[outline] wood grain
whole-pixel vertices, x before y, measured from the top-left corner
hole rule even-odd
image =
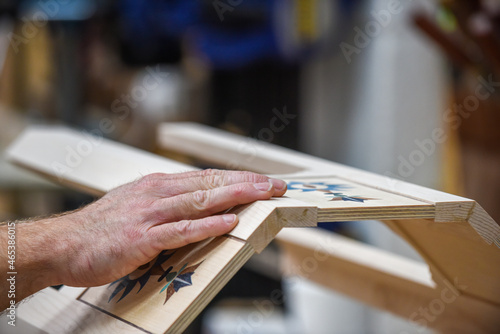
[[[283,249],[283,272],[289,276],[298,275],[330,288],[375,307],[415,322],[414,332],[420,332],[418,325],[429,327],[444,333],[496,333],[500,327],[500,306],[471,297],[461,291],[457,292],[449,281],[434,282],[427,264],[415,261],[324,231],[312,229],[303,229],[299,231],[292,229],[285,229],[278,234],[276,239]]]
[[[164,264],[164,269],[172,265],[174,271],[179,269],[187,262],[189,266],[199,264],[191,278],[192,285],[181,288],[176,292],[165,302],[167,290],[160,292],[165,285],[165,280],[158,282],[159,275],[151,277],[139,294],[140,285],[136,283],[131,293],[118,302],[120,295],[115,296],[112,300],[108,300],[118,284],[102,286],[88,289],[77,299],[93,306],[99,310],[108,313],[125,322],[135,324],[147,332],[156,333],[170,332],[175,333],[182,332],[185,328],[224,285],[224,284],[249,258],[253,254],[253,250],[246,243],[225,237],[220,237],[186,246],[176,250],[174,255]]]

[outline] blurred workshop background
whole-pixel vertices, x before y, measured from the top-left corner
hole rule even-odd
[[[195,121],[409,182],[476,199],[496,220],[500,222],[500,130],[499,91],[500,81],[500,1],[313,0],[1,0],[0,5],[0,148],[2,152],[26,126],[33,124],[63,124],[96,133],[103,119],[112,120],[108,138],[164,155],[156,146],[156,129],[161,122]],[[185,333],[421,333],[430,331],[386,313],[378,311],[306,281],[281,277],[278,264],[279,249],[271,245],[266,254],[252,259]],[[0,221],[50,214],[77,207],[93,199],[48,182],[8,164],[0,157]],[[375,222],[356,222],[340,224],[328,223],[324,227],[418,260],[418,255],[382,225]],[[258,309],[275,288],[283,289],[287,298],[269,312]],[[276,131],[262,131],[278,113],[285,124]],[[260,314],[260,318],[252,320],[251,315]]]

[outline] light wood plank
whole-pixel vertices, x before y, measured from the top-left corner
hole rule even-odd
[[[6,153],[7,159],[15,163],[60,183],[98,196],[118,186],[135,180],[145,175],[156,172],[165,172],[172,173],[196,170],[194,167],[163,158],[144,151],[83,132],[60,126],[34,126],[23,132],[8,149]],[[92,178],[87,177],[92,174]],[[108,177],[113,174],[113,178]]]
[[[347,221],[367,219],[385,219],[389,217],[412,218],[435,218],[435,206],[426,202],[417,200],[378,189],[362,185],[339,178],[333,177],[324,177],[320,178],[294,179],[288,180],[288,187],[287,196],[318,207],[318,222],[341,221]]]
[[[435,211],[433,218],[436,222],[453,222],[468,221],[474,229],[488,244],[495,243],[500,244],[500,226],[489,217],[473,200],[412,184],[393,178],[368,172],[339,164],[273,145],[256,141],[240,136],[198,124],[188,123],[165,123],[160,126],[158,138],[161,147],[193,156],[200,159],[211,157],[211,159],[221,165],[228,164],[239,165],[250,170],[256,157],[267,160],[269,165],[276,161],[295,166],[299,171],[283,171],[273,176],[301,181],[308,178],[326,178],[335,177],[353,183],[380,190],[434,205]],[[391,219],[391,215],[381,215],[372,217],[357,214],[352,216],[352,219]],[[336,215],[331,218],[338,220],[349,220],[350,216]],[[414,218],[431,218],[427,213],[420,213]],[[211,156],[211,152],[216,149],[227,154],[220,154]],[[264,172],[274,173],[276,168]],[[408,216],[400,218],[412,218]]]
[[[122,333],[180,333],[186,328],[228,281],[254,253],[252,247],[247,243],[225,237],[218,237],[167,252],[174,254],[160,265],[164,271],[152,268],[152,264],[147,268],[133,272],[127,276],[130,280],[121,280],[117,283],[91,288],[80,288],[64,287],[58,291],[49,287],[22,304],[17,314],[20,318],[43,330],[53,333],[95,333],[99,332]],[[170,272],[178,273],[170,288],[162,291],[167,282],[166,278],[158,282],[159,277],[172,265]],[[129,284],[132,290],[120,300],[126,288],[120,289],[114,297],[110,298],[121,282]],[[152,274],[141,290],[138,279],[146,274]],[[172,294],[167,301],[167,294]]]
[[[157,333],[178,333],[183,331],[186,327],[225,284],[253,254],[252,248],[246,243],[224,237],[220,237],[183,247],[174,251],[172,256],[162,265],[162,273],[172,266],[171,272],[180,273],[166,290],[162,291],[166,284],[166,279],[158,282],[159,275],[152,276],[141,290],[139,281],[132,281],[133,290],[122,300],[118,301],[122,295],[122,291],[109,300],[119,284],[110,284],[99,287],[87,289],[78,299],[128,322],[136,325],[148,332]],[[132,279],[137,279],[147,272],[146,268],[128,275]],[[191,277],[182,277],[182,273],[189,272],[192,267],[196,267]],[[183,286],[188,280],[192,280],[192,285]],[[168,293],[173,293],[171,297],[166,301]],[[180,270],[186,265],[185,271]],[[176,287],[182,287],[176,292]]]
[[[276,239],[283,250],[283,271],[288,276],[298,275],[308,279],[377,308],[387,311],[421,325],[433,328],[443,333],[496,333],[500,327],[500,306],[489,303],[485,303],[456,290],[449,282],[442,281],[437,284],[432,280],[428,265],[401,257],[349,239],[328,232],[315,229],[284,229],[278,234]],[[415,332],[420,331],[419,327],[415,326]]]
[[[114,333],[118,334],[125,333],[139,333],[144,334],[145,332],[133,326],[117,320],[110,316],[72,298],[52,288],[46,288],[18,306],[17,313],[18,317],[36,327],[51,334],[68,333]]]
[[[199,124],[191,123],[162,123],[159,129],[158,140],[161,147],[167,149],[185,154],[191,155],[199,159],[208,159],[223,166],[229,165],[240,166],[244,169],[253,170],[257,164],[255,159],[265,160],[267,165],[273,166],[268,170],[262,167],[261,173],[272,174],[277,177],[288,179],[292,177],[301,179],[311,177],[339,177],[348,181],[410,197],[430,203],[471,201],[462,197],[427,188],[382,175],[377,174],[346,166],[281,147],[241,136]],[[291,171],[279,168],[280,164],[272,164],[276,161],[292,166]],[[211,154],[215,151],[223,152],[220,154]]]
[[[385,221],[386,225],[406,240],[415,248],[431,267],[436,281],[446,280],[452,284],[463,294],[477,298],[496,305],[500,308],[500,267],[496,264],[500,263],[500,251],[496,245],[486,243],[482,237],[476,233],[470,224],[466,222],[444,223],[437,223],[431,220],[411,220],[407,221]]]

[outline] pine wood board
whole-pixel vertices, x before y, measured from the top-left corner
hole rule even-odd
[[[496,333],[500,325],[500,306],[484,302],[455,289],[452,282],[444,281],[434,281],[427,264],[408,259],[328,232],[314,229],[284,229],[277,235],[276,239],[283,250],[283,271],[285,275],[303,277],[372,306],[445,333]],[[419,332],[420,328],[415,325],[414,331]]]
[[[129,274],[130,282],[121,280],[113,284],[89,288],[75,288],[63,286],[60,290],[49,288],[43,290],[19,306],[19,317],[39,328],[50,333],[172,333],[181,333],[229,280],[254,253],[250,245],[244,242],[226,237],[218,237],[166,252],[174,254],[161,263],[163,269],[173,266],[171,272],[178,273],[171,283],[171,287],[163,291],[166,280],[159,281],[162,270],[151,270],[156,260],[152,261],[148,267]],[[119,301],[126,288],[121,289],[111,300],[111,295],[122,281],[128,284],[133,289]],[[139,293],[140,285],[138,279],[149,273],[151,274]],[[166,302],[167,293],[172,294]]]
[[[473,297],[496,306],[500,308],[500,266],[496,265],[500,262],[500,251],[495,244],[487,244],[474,230],[468,222],[442,223],[437,223],[431,220],[414,220],[406,221],[385,221],[384,223],[406,240],[415,248],[431,267],[435,281],[446,281],[453,285],[462,294]]]
[[[374,188],[335,177],[323,177],[319,178],[295,179],[287,179],[288,189],[286,196],[318,207],[318,222],[343,221],[373,219],[386,219],[390,217],[411,218],[435,218],[435,206],[431,204],[411,198]]]
[[[473,200],[431,189],[399,180],[385,175],[381,175],[346,166],[291,150],[226,132],[198,124],[190,123],[165,123],[160,126],[158,137],[159,145],[163,148],[204,159],[208,158],[222,166],[239,166],[251,170],[256,157],[267,160],[269,165],[275,161],[295,167],[299,171],[287,172],[279,172],[273,176],[291,180],[302,180],[310,178],[325,178],[336,177],[346,181],[391,193],[433,205],[435,210],[434,216],[430,217],[426,214],[419,213],[412,218],[431,218],[437,222],[454,222],[467,221],[487,244],[497,244],[500,248],[500,226]],[[391,219],[390,216],[381,215],[373,219]],[[345,216],[337,216],[333,219],[350,220]],[[359,216],[355,219],[372,219],[367,216]],[[274,173],[276,168],[264,171],[264,173]],[[213,150],[226,153],[212,155]]]
[[[126,323],[133,324],[147,333],[181,333],[186,327],[235,273],[249,258],[254,252],[247,243],[225,237],[219,237],[186,246],[176,250],[167,251],[166,254],[174,254],[162,264],[162,269],[158,268],[158,274],[153,274],[142,289],[138,279],[149,273],[152,268],[139,270],[127,276],[131,279],[125,283],[134,288],[127,295],[120,300],[125,288],[113,296],[121,281],[117,283],[88,289],[79,296],[78,300],[104,313],[113,315],[117,319]],[[161,291],[166,285],[166,279],[158,282],[159,277],[169,266],[173,267],[171,273],[179,273],[166,290]],[[133,302],[127,302],[127,298]],[[185,270],[181,271],[186,264]]]
[[[177,172],[195,169],[191,167],[132,148],[130,148],[130,155],[126,146],[99,138],[99,145],[94,146],[91,153],[84,157],[77,166],[66,169],[61,174],[54,166],[54,162],[64,164],[69,151],[77,151],[82,142],[91,142],[87,135],[63,128],[38,128],[34,127],[23,133],[8,150],[8,158],[17,164],[52,178],[68,186],[100,196],[114,187],[136,179],[142,175],[154,172]],[[306,194],[309,196],[302,196],[300,191],[289,191],[286,198],[278,200],[271,205],[278,207],[303,208],[302,213],[307,211],[309,215],[308,219],[290,217],[288,226],[313,226],[318,221],[347,221],[361,219],[435,218],[435,205],[423,200],[418,200],[376,187],[367,186],[364,184],[337,177],[310,178],[299,178],[294,175],[289,175],[289,182],[301,182],[330,181],[348,188],[345,193],[351,195],[358,195],[370,198],[363,203],[342,200],[338,201],[327,201],[321,192]],[[230,235],[246,240],[249,235],[241,223]],[[317,213],[318,217],[314,217],[314,208],[318,208]],[[286,211],[282,210],[282,215],[286,215]],[[43,154],[46,150],[51,154]],[[252,232],[255,226],[249,228]]]
[[[46,288],[18,305],[17,310],[17,316],[39,329],[51,334],[76,333],[87,333],[98,334],[102,333],[121,334],[144,334],[144,332],[123,322],[115,320],[117,319],[79,302],[73,297],[60,292],[52,288]]]
[[[349,181],[384,190],[430,203],[471,201],[469,199],[402,181],[390,175],[380,175],[340,164],[292,150],[199,124],[178,122],[180,123],[164,123],[160,125],[158,132],[158,141],[161,148],[207,160],[222,166],[252,170],[258,167],[261,173],[268,174],[287,179],[293,178],[326,177],[335,176]],[[269,170],[266,166],[271,166]]]
[[[8,159],[23,167],[36,172],[52,180],[88,193],[99,195],[125,183],[133,181],[145,175],[166,170],[171,173],[197,170],[194,167],[163,158],[145,151],[99,137],[87,132],[83,132],[60,126],[34,126],[25,131],[11,144],[5,153]],[[90,180],[87,175],[94,175]]]

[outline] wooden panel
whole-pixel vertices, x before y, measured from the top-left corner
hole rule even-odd
[[[258,165],[262,167],[262,163],[257,164],[256,159],[267,161],[264,166],[271,165],[272,169],[260,170],[264,173],[287,179],[293,178],[322,177],[329,177],[333,176],[357,183],[410,197],[430,203],[470,201],[468,199],[409,183],[383,175],[379,175],[351,167],[346,166],[291,150],[230,133],[220,130],[194,123],[163,123],[159,129],[158,140],[161,147],[200,158],[210,159],[224,166],[240,166],[251,171]],[[294,166],[295,170],[290,171],[278,168],[281,165],[272,165],[276,161]],[[223,151],[223,154],[213,155],[213,150]]]
[[[78,301],[71,297],[52,288],[46,288],[27,300],[18,305],[17,312],[17,316],[25,321],[38,328],[51,334],[70,333],[86,333],[137,334],[139,333],[144,334],[144,331],[116,319],[85,304]]]
[[[225,169],[249,170],[260,173],[269,174],[292,174],[309,169],[295,163],[267,153],[266,146],[273,146],[261,141],[233,134],[198,124],[190,123],[183,123],[167,124],[165,123],[161,125],[160,136],[160,141],[163,149],[167,149],[190,155],[209,163],[216,164]]]
[[[253,254],[253,250],[246,243],[224,237],[219,237],[173,250],[165,251],[156,262],[132,273],[114,283],[99,287],[89,288],[77,299],[126,323],[131,323],[146,332],[157,333],[167,332],[172,333],[182,332],[185,328],[248,259]]]
[[[369,219],[385,219],[396,216],[402,218],[434,218],[435,214],[435,209],[434,205],[428,203],[359,184],[333,177],[324,177],[320,178],[296,179],[288,180],[288,187],[287,196],[318,207],[318,222],[341,221],[347,221]]]
[[[267,160],[269,165],[276,161],[284,162],[295,166],[300,170],[293,172],[282,171],[273,176],[290,180],[302,181],[308,178],[329,178],[334,177],[344,180],[348,183],[353,183],[434,205],[434,217],[424,213],[414,218],[432,218],[437,222],[448,222],[467,221],[482,238],[489,244],[496,243],[500,246],[500,226],[472,200],[398,180],[387,176],[379,175],[339,164],[269,144],[251,140],[247,138],[197,124],[187,123],[165,123],[160,126],[158,138],[161,147],[202,158],[209,156],[213,147],[227,153],[217,155],[211,158],[221,165],[230,163],[243,166],[251,170],[256,157]],[[363,216],[358,214],[350,217],[346,216],[335,216],[331,219],[345,220],[356,219],[390,219],[396,215]],[[195,143],[206,149],[200,150]],[[274,173],[275,169],[266,172]],[[408,216],[400,218],[411,218]],[[234,160],[229,159],[230,155]]]
[[[485,303],[455,290],[448,282],[435,283],[431,278],[428,266],[424,263],[416,262],[328,232],[314,229],[285,229],[277,235],[277,240],[283,250],[283,270],[286,275],[299,275],[377,308],[387,311],[416,323],[414,332],[419,332],[420,328],[417,324],[433,328],[444,333],[497,333],[500,326],[500,306],[489,303]]]
[[[225,237],[217,237],[174,250],[166,251],[153,261],[114,283],[88,289],[63,287],[59,292],[52,288],[47,288],[22,304],[18,314],[20,318],[50,333],[66,333],[78,331],[80,333],[181,333],[229,280],[254,253],[249,244]]]
[[[474,230],[468,222],[442,223],[437,223],[431,220],[410,220],[404,221],[384,222],[391,228],[410,243],[430,265],[436,280],[446,280],[452,284],[462,293],[494,304],[500,307],[500,260],[500,249],[494,244],[488,244]]]
[[[8,149],[6,153],[8,159],[28,169],[33,170],[51,179],[74,188],[96,195],[100,195],[118,186],[154,172],[166,172],[171,173],[195,170],[194,167],[159,157],[153,154],[118,143],[94,136],[88,133],[57,126],[47,127],[36,126],[24,131]]]

